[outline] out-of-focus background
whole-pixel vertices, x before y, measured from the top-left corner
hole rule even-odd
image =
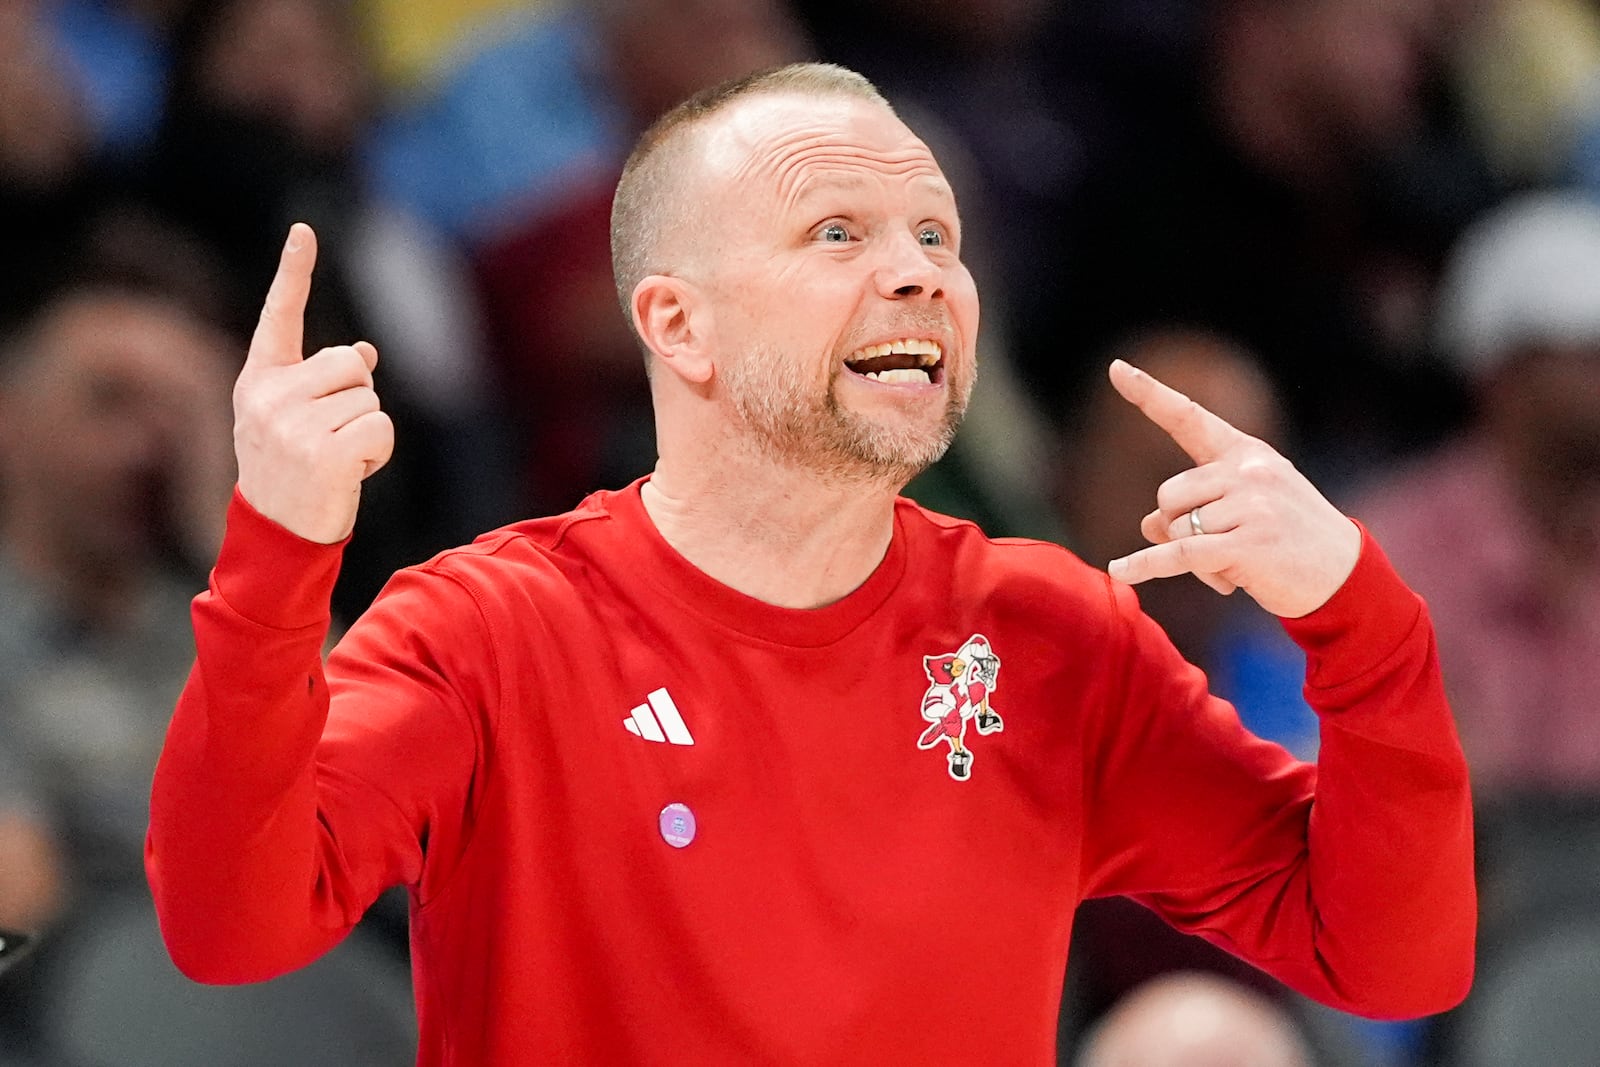
[[[977,519],[990,533],[1060,539],[1097,566],[1140,545],[1138,518],[1184,457],[1105,386],[1107,360],[1128,357],[1282,450],[1375,534],[1430,606],[1479,801],[1481,919],[1479,980],[1463,1008],[1419,1023],[1374,1023],[1323,1010],[1125,901],[1084,906],[1061,1007],[1061,1063],[1393,1067],[1600,1064],[1600,0],[45,0],[0,0],[0,929],[31,933],[35,950],[0,976],[0,1067],[353,1066],[409,1062],[413,1040],[401,898],[385,898],[346,944],[308,971],[256,988],[212,991],[180,980],[161,951],[140,867],[149,782],[167,717],[192,653],[186,602],[203,584],[232,480],[229,387],[289,222],[310,221],[323,239],[307,346],[370,338],[384,354],[380,391],[398,426],[395,460],[370,483],[334,607],[343,623],[357,616],[392,571],[506,521],[570,507],[591,489],[620,486],[652,466],[651,418],[641,363],[612,297],[606,235],[611,190],[632,139],[660,111],[695,88],[808,56],[849,64],[874,79],[937,152],[958,188],[986,313],[981,387],[957,447],[910,490],[923,503]],[[1186,580],[1143,586],[1140,598],[1255,731],[1314,758],[1316,726],[1300,695],[1301,656],[1257,607]]]

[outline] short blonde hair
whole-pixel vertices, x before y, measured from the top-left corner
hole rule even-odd
[[[761,94],[785,94],[852,97],[891,107],[873,83],[858,73],[836,65],[820,63],[799,63],[745,76],[699,92],[659,117],[641,136],[624,167],[613,200],[610,230],[612,261],[617,294],[625,317],[633,324],[632,293],[640,280],[664,268],[659,256],[663,235],[672,222],[682,219],[690,207],[674,177],[683,169],[688,141],[683,133],[743,98]]]

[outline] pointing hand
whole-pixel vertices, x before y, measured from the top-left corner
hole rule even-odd
[[[369,342],[325,348],[306,359],[303,355],[303,321],[316,255],[316,238],[310,227],[298,223],[292,226],[233,394],[235,419],[234,436],[241,494],[258,512],[305,539],[329,544],[345,539],[353,528],[362,481],[386,464],[393,450],[393,424],[381,409],[371,376],[379,354]]]
[[[1163,482],[1157,493],[1157,508],[1142,519],[1141,530],[1154,545],[1110,563],[1111,577],[1131,584],[1190,572],[1224,593],[1241,587],[1271,613],[1290,618],[1306,615],[1324,604],[1352,573],[1360,552],[1361,532],[1279,453],[1149,375],[1118,359],[1110,365],[1110,378],[1116,390],[1165,431],[1198,465]]]

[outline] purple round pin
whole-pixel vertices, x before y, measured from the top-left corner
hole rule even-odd
[[[696,834],[696,819],[691,810],[683,803],[672,803],[663,808],[659,816],[659,829],[664,840],[670,845],[676,848],[682,848],[691,843]]]

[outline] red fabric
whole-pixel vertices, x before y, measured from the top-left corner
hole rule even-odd
[[[198,657],[156,776],[147,865],[169,947],[180,966],[203,981],[249,982],[304,964],[339,939],[384,886],[410,886],[422,1064],[623,1063],[1050,1063],[1073,907],[1087,894],[1134,894],[1172,921],[1250,958],[1298,989],[1348,1009],[1390,1017],[1437,1011],[1457,1003],[1470,984],[1475,916],[1468,781],[1442,693],[1426,613],[1369,540],[1349,583],[1321,610],[1288,626],[1309,652],[1308,696],[1324,717],[1320,772],[1249,736],[1122,589],[1053,545],[985,539],[975,528],[901,502],[887,558],[854,594],[815,612],[775,608],[713,583],[670,549],[646,519],[636,486],[592,497],[574,514],[511,527],[399,575],[322,668],[327,593],[341,548],[308,546],[234,500],[225,550],[194,612]],[[927,656],[944,654],[980,632],[1003,663],[992,701],[1006,731],[972,740],[969,779],[953,780],[942,751],[918,750]],[[651,743],[623,727],[633,708],[665,686],[695,743]],[[658,813],[676,801],[695,813],[697,836],[682,850],[661,840]],[[950,929],[930,936],[924,917],[947,912],[963,900]],[[928,1022],[958,1014],[983,1023],[960,1034]]]

